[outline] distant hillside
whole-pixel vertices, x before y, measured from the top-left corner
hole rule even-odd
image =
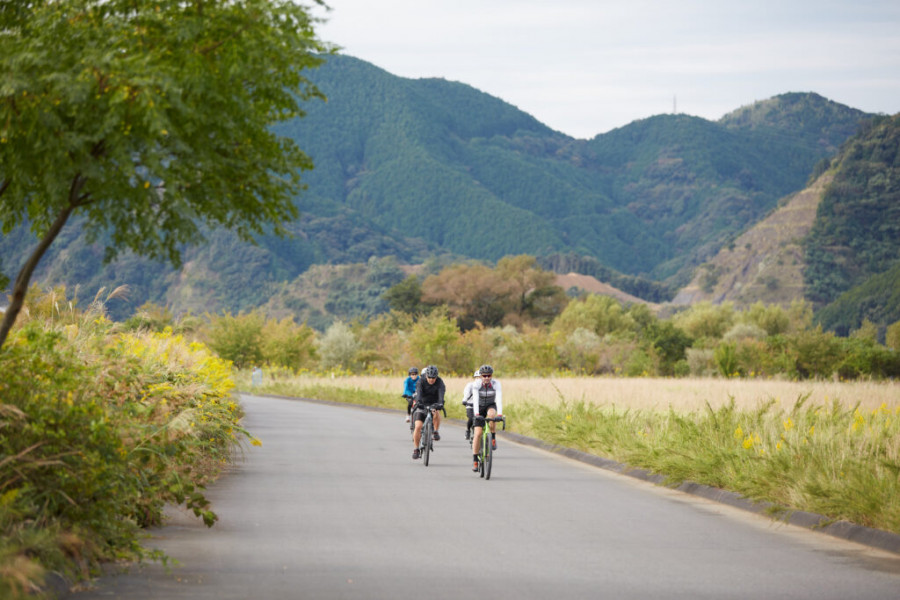
[[[286,226],[294,236],[286,241],[263,235],[257,246],[238,243],[232,234],[215,231],[205,245],[185,248],[185,268],[177,274],[165,266],[128,256],[105,268],[101,263],[102,246],[85,244],[76,221],[66,228],[41,264],[34,280],[46,284],[80,285],[89,295],[100,286],[132,285],[131,304],[112,309],[119,318],[148,299],[169,304],[173,310],[242,310],[266,303],[279,288],[318,264],[365,264],[373,257],[395,256],[400,263],[419,263],[438,255],[494,261],[505,255],[574,256],[597,262],[631,289],[611,283],[633,295],[658,302],[672,284],[687,283],[694,267],[710,258],[729,240],[767,214],[781,197],[801,189],[813,168],[868,116],[813,94],[787,94],[747,108],[717,123],[683,115],[659,115],[587,140],[576,140],[554,131],[509,104],[464,84],[437,79],[404,79],[350,56],[334,56],[310,75],[330,100],[306,104],[307,116],[281,125],[277,132],[291,137],[314,159],[315,170],[302,176],[309,187],[297,200],[302,218]],[[33,240],[21,229],[0,239],[0,254],[7,275],[17,270]]]
[[[676,305],[692,304],[701,301],[721,302],[730,301],[739,306],[747,306],[758,301],[786,305],[805,297],[803,274],[805,265],[802,242],[812,227],[824,192],[833,176],[829,174],[818,177],[808,188],[789,197],[771,214],[731,242],[709,261],[699,267],[690,283],[679,291],[673,300]]]
[[[589,275],[585,275],[578,273],[571,272],[566,274],[558,274],[555,280],[555,284],[567,291],[573,289],[593,294],[597,294],[611,296],[626,304],[647,304],[656,311],[660,305],[655,303],[650,303],[640,298],[633,296],[622,291]]]
[[[572,252],[593,258],[621,273],[663,279],[688,276],[689,269],[717,251],[720,245],[769,212],[780,197],[802,188],[815,164],[833,153],[867,115],[812,94],[788,94],[743,110],[747,115],[765,114],[745,120],[725,117],[720,124],[682,115],[662,115],[639,121],[589,141],[573,139],[552,130],[508,104],[463,84],[434,79],[400,79],[364,62],[348,57],[333,57],[313,78],[330,98],[327,104],[311,104],[307,118],[293,122],[281,130],[308,151],[316,163],[308,193],[299,199],[302,211],[322,216],[343,209],[360,230],[376,226],[386,234],[421,240],[448,253],[493,261],[507,254],[543,255]],[[781,109],[786,113],[780,124],[776,117]]]
[[[875,275],[841,295],[834,301],[817,312],[816,319],[824,328],[845,335],[860,327],[865,319],[878,326],[880,335],[883,335],[887,326],[900,321],[900,261],[896,261],[893,266],[884,272]]]
[[[831,302],[842,293],[891,268],[900,257],[900,114],[873,120],[856,137],[852,138],[834,162],[834,180],[823,198],[816,222],[805,245],[808,267],[805,274],[810,299],[819,304]]]
[[[880,117],[868,123],[858,135],[850,139],[833,163],[834,179],[823,197],[814,226],[804,244],[807,266],[804,273],[808,298],[821,308],[817,317],[824,326],[842,333],[858,328],[865,318],[882,328],[900,319],[900,114],[891,117]]]
[[[846,141],[825,172],[806,189],[785,199],[777,210],[742,234],[696,270],[690,283],[679,291],[673,304],[689,304],[705,300],[716,302],[731,301],[740,306],[757,302],[787,304],[796,299],[809,299],[817,310],[816,318],[825,328],[844,335],[859,327],[866,318],[884,331],[886,326],[900,320],[900,114],[892,117],[878,117],[863,125],[859,133]]]

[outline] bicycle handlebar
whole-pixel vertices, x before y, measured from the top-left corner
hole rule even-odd
[[[432,405],[427,405],[420,407],[424,410],[436,411],[438,410],[442,411],[443,414],[446,418],[446,410],[443,404],[434,404]],[[420,408],[417,403],[414,408]]]
[[[503,424],[503,430],[505,430],[506,421],[505,417],[501,416],[497,417],[484,417],[485,422],[502,422]]]

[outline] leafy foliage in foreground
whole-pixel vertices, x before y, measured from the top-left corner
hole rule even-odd
[[[230,456],[232,446],[247,434],[239,425],[240,409],[231,396],[231,364],[211,354],[202,344],[190,343],[169,330],[158,333],[119,333],[97,305],[80,314],[59,295],[42,297],[31,296],[25,304],[30,320],[14,330],[0,358],[0,505],[0,597],[11,598],[37,591],[47,569],[75,578],[89,577],[100,561],[147,556],[138,543],[141,527],[160,523],[164,503],[183,504],[210,526],[217,520],[204,495],[204,484]]]

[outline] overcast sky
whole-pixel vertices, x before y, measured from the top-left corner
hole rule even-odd
[[[578,138],[587,138],[653,115],[676,111],[715,120],[739,107],[786,92],[816,92],[828,98],[868,112],[900,113],[900,0],[325,0],[332,11],[312,10],[329,21],[317,27],[321,39],[341,46],[343,53],[362,59],[403,78],[439,77],[465,83],[516,106],[552,128]]]

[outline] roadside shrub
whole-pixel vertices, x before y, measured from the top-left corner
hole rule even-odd
[[[247,434],[239,425],[240,409],[232,397],[231,365],[198,343],[189,343],[170,331],[115,334],[112,324],[95,311],[60,322],[31,319],[12,333],[0,355],[0,492],[0,594],[5,599],[35,591],[48,568],[74,578],[86,577],[100,561],[152,556],[139,546],[140,527],[159,523],[165,503],[187,506],[209,526],[217,520],[203,494],[203,486],[229,456],[232,446]]]

